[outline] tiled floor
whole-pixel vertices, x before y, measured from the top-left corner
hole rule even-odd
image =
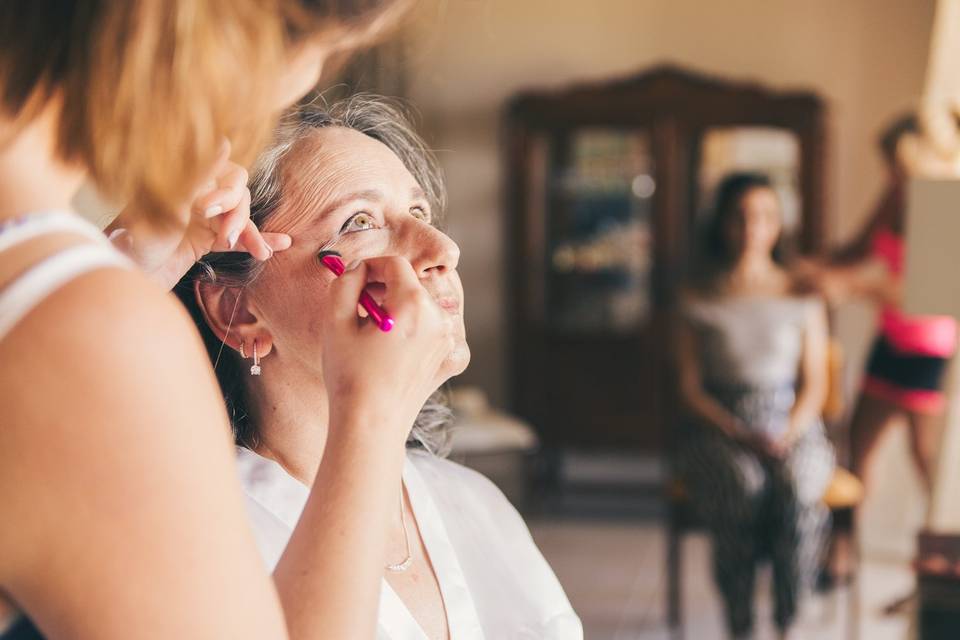
[[[530,522],[534,537],[563,584],[574,607],[583,619],[587,640],[665,640],[669,637],[665,626],[664,605],[665,582],[664,567],[664,530],[654,521],[583,520],[548,518]],[[908,592],[913,584],[907,566],[867,560],[860,574],[861,603],[860,640],[904,640],[910,637],[908,616],[888,618],[879,613],[883,605]],[[683,607],[687,640],[720,640],[724,638],[720,603],[712,584],[709,567],[709,542],[703,535],[688,535],[683,546],[684,582]],[[846,638],[848,592],[817,599],[809,603],[795,637],[804,640],[829,640]],[[758,586],[758,640],[775,637],[770,623],[769,576],[762,576]]]

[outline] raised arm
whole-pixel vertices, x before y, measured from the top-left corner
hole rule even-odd
[[[273,574],[284,606],[292,638],[373,638],[376,630],[376,616],[388,534],[388,517],[396,507],[408,432],[424,402],[439,385],[437,375],[453,341],[454,324],[421,285],[409,261],[398,257],[381,257],[362,262],[331,284],[331,308],[324,315],[324,377],[331,400],[328,441],[306,507]],[[357,322],[357,300],[368,281],[382,282],[386,289],[384,304],[396,321],[393,331],[384,334],[368,322]]]

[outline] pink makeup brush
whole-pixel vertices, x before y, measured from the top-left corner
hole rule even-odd
[[[394,326],[395,322],[389,315],[373,298],[364,288],[360,296],[359,303],[366,311],[382,332],[389,332]],[[341,276],[345,271],[345,267],[341,257],[336,251],[324,251],[320,253],[320,261],[337,277]]]

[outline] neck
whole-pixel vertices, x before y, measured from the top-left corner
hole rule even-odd
[[[7,143],[0,148],[0,221],[34,211],[57,209],[71,210],[71,200],[83,182],[84,172],[76,167],[71,167],[59,160],[56,150],[57,143],[56,132],[59,107],[52,103],[32,121],[7,139]],[[0,140],[13,129],[13,123],[3,118],[0,122]]]
[[[250,417],[256,425],[259,437],[258,453],[277,462],[293,477],[308,487],[312,485],[325,448],[328,430],[329,409],[325,389],[318,389],[315,381],[282,379],[274,374],[283,366],[277,358],[263,360],[263,375],[248,381],[247,389]]]
[[[329,405],[326,389],[315,373],[309,372],[299,376],[291,375],[297,364],[286,362],[275,351],[273,356],[262,361],[263,375],[250,380],[247,385],[248,411],[258,428],[260,445],[255,449],[257,453],[280,464],[288,474],[307,487],[312,487],[324,451],[328,433]],[[398,478],[398,508],[391,511],[390,520],[393,539],[400,540],[404,533],[400,509],[403,492],[402,478]]]
[[[278,462],[293,477],[307,486],[312,486],[325,449],[329,426],[329,399],[320,372],[303,368],[302,363],[286,358],[275,350],[261,361],[263,375],[248,377],[246,387],[247,409],[257,429],[259,442],[255,452]],[[248,371],[250,360],[245,360],[241,365],[244,372]]]
[[[776,268],[776,264],[769,253],[749,252],[745,252],[735,263],[730,273],[735,279],[748,280],[764,277]]]

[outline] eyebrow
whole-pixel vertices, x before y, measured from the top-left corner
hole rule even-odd
[[[412,199],[422,199],[426,200],[427,196],[426,192],[418,185],[412,189]]]

